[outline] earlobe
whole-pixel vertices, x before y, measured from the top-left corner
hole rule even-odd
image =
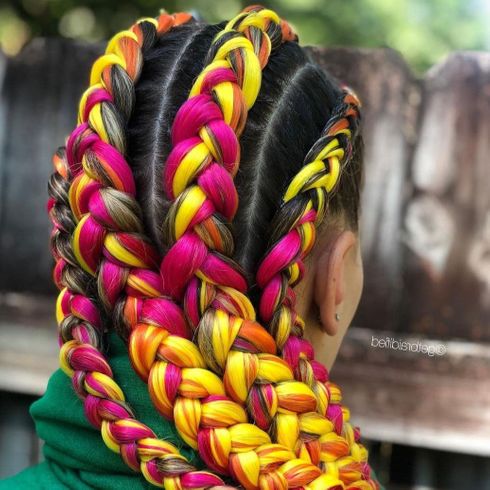
[[[356,235],[350,231],[344,231],[329,243],[319,259],[315,280],[315,301],[319,309],[322,327],[326,333],[333,336],[337,333],[339,328],[340,312],[345,296],[345,279],[344,275],[346,255],[357,243]]]

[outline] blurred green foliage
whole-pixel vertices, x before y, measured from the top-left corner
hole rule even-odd
[[[400,51],[417,72],[424,71],[452,50],[490,50],[490,0],[264,0],[264,4],[275,9],[295,26],[303,44],[338,45],[365,47],[389,46]],[[92,40],[100,40],[129,25],[137,18],[143,16],[156,16],[160,8],[165,7],[168,11],[187,10],[199,14],[203,19],[213,22],[229,18],[250,2],[239,0],[11,0],[0,6],[0,45],[7,54],[16,54],[29,39],[36,36],[60,36]]]

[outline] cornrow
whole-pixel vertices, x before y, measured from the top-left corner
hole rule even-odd
[[[95,427],[100,428],[104,442],[112,450],[119,453],[127,465],[136,471],[141,471],[146,480],[154,485],[170,489],[213,488],[234,488],[224,486],[223,480],[207,471],[197,471],[173,445],[157,438],[152,430],[136,420],[119,386],[115,383],[110,366],[100,351],[101,344],[102,324],[97,305],[92,298],[93,286],[91,263],[84,263],[89,272],[82,270],[77,266],[71,240],[72,235],[76,230],[77,219],[70,208],[70,182],[80,169],[78,151],[82,148],[89,149],[97,143],[98,139],[90,124],[90,112],[86,106],[108,105],[97,109],[110,119],[117,119],[115,109],[108,104],[121,105],[124,116],[129,117],[132,108],[131,93],[128,97],[113,96],[114,87],[124,85],[129,92],[133,92],[132,84],[136,81],[140,70],[141,58],[137,53],[136,45],[139,50],[148,48],[157,37],[173,27],[189,20],[189,16],[182,14],[171,16],[162,13],[157,22],[153,19],[142,19],[129,30],[119,34],[112,39],[106,54],[96,62],[93,74],[103,73],[103,84],[99,84],[96,75],[91,78],[92,85],[81,100],[79,126],[68,141],[69,153],[62,149],[58,150],[53,159],[55,172],[50,179],[48,209],[53,223],[52,248],[55,260],[54,279],[61,291],[57,303],[57,317],[60,327],[60,363],[63,370],[71,377],[75,391],[83,401],[87,418]],[[128,69],[130,80],[121,72],[118,66]],[[124,143],[119,140],[116,144],[120,146]],[[94,181],[85,184],[94,186]]]
[[[326,381],[326,373],[312,357],[313,347],[303,339],[304,322],[295,311],[295,296],[292,288],[301,281],[304,271],[304,260],[313,247],[316,236],[316,229],[322,222],[327,210],[327,204],[338,187],[342,173],[352,156],[353,142],[357,134],[360,119],[359,108],[360,103],[354,94],[345,88],[320,138],[313,146],[306,156],[304,165],[289,185],[284,195],[282,205],[272,220],[269,249],[258,268],[256,276],[258,286],[262,289],[259,309],[262,320],[268,324],[279,348],[299,378],[314,388],[316,377],[321,381]]]
[[[326,417],[334,422],[336,435],[346,436],[346,430],[350,431],[348,410],[341,406],[341,393],[339,387],[329,381],[326,369],[314,359],[314,347],[303,338],[304,322],[295,310],[296,297],[292,288],[300,282],[304,272],[304,260],[314,245],[317,227],[321,224],[327,211],[328,202],[338,187],[342,172],[352,156],[353,142],[356,138],[360,120],[359,101],[353,93],[345,88],[321,136],[308,153],[301,169],[292,180],[284,194],[282,204],[271,223],[269,248],[258,268],[256,276],[257,284],[262,290],[259,309],[261,318],[268,325],[284,358],[294,371],[296,379],[303,381],[315,392],[327,389],[330,400],[326,412]],[[367,454],[359,442],[360,433],[355,429],[353,441],[348,434],[349,444],[345,448],[358,464],[356,469],[361,477],[374,485],[367,462]]]
[[[169,382],[167,378],[172,379],[167,370],[167,366],[159,360],[158,362],[150,368],[148,363],[149,357],[142,359],[144,354],[151,352],[156,353],[160,340],[153,334],[156,333],[155,328],[142,327],[134,330],[132,334],[130,344],[133,363],[138,371],[145,380],[150,375],[150,388],[152,397],[162,413],[166,413],[174,409],[175,405],[181,402],[179,400],[175,401],[170,398],[167,391],[160,388]],[[186,416],[182,417],[185,421],[189,421],[187,430],[182,434],[185,440],[194,445],[195,434],[199,431],[195,427],[199,425],[199,414],[191,412],[197,410],[197,405],[193,406],[189,405]],[[210,465],[214,464],[211,458],[203,455],[201,448],[199,448],[204,460]],[[183,117],[191,120],[190,112],[196,107],[192,105],[187,114],[182,110],[185,113]],[[170,280],[166,283],[178,288],[178,282]],[[193,150],[184,147],[183,152],[187,156]],[[192,250],[186,252],[191,257],[196,257]],[[173,155],[171,154],[166,168],[171,168],[170,161]],[[157,372],[156,366],[162,366],[161,374]],[[176,120],[176,124],[179,117],[182,113],[178,113]],[[136,349],[136,344],[139,344],[139,350]],[[172,208],[168,216],[172,216]],[[152,384],[160,389],[152,388]],[[210,117],[216,117],[217,112]],[[178,274],[174,279],[179,280]],[[196,147],[200,142],[195,142]],[[181,413],[186,413],[184,408]],[[198,159],[203,157],[201,153]],[[331,401],[335,401],[334,396]],[[230,410],[233,406],[229,405]],[[171,295],[173,291],[169,291]],[[179,165],[176,162],[176,167]],[[219,152],[215,150],[216,154]],[[199,130],[202,128],[196,128]],[[191,176],[187,178],[193,178]],[[352,471],[351,469],[346,471]]]

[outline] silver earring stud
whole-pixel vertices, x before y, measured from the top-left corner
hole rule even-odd
[[[335,319],[337,322],[340,321],[340,315],[337,313],[335,313]]]

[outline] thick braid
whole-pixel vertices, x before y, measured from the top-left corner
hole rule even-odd
[[[165,167],[164,186],[169,197],[174,199],[165,224],[171,245],[161,264],[164,292],[178,301],[184,301],[187,315],[197,332],[199,349],[207,365],[223,377],[227,394],[240,404],[246,404],[257,425],[264,430],[274,429],[273,423],[290,425],[289,417],[280,413],[281,409],[294,412],[295,424],[292,432],[277,430],[277,441],[317,464],[320,446],[302,441],[298,444],[301,420],[313,426],[317,402],[313,392],[305,386],[294,382],[290,369],[275,354],[275,346],[271,338],[255,320],[255,311],[246,295],[247,283],[238,266],[229,257],[232,253],[233,239],[226,225],[234,216],[238,204],[233,179],[239,164],[239,137],[245,123],[248,109],[253,105],[260,89],[261,70],[267,62],[272,48],[280,43],[281,31],[277,15],[266,9],[248,10],[230,21],[211,46],[206,67],[193,86],[189,99],[178,111],[172,129],[172,148]],[[131,338],[131,355],[135,366],[143,364],[140,359],[147,351],[135,330]],[[331,429],[331,422],[324,420],[318,426],[317,438]],[[156,393],[154,386],[162,383],[158,377],[148,377],[151,392]],[[199,418],[197,404],[192,418],[186,417],[197,425]],[[142,371],[143,378],[149,376]]]
[[[176,305],[161,295],[158,277],[151,270],[156,258],[154,250],[141,234],[140,222],[134,197],[134,181],[130,170],[122,155],[124,139],[116,112],[103,107],[112,102],[105,94],[97,93],[97,97],[90,94],[82,99],[80,110],[80,127],[69,141],[71,153],[70,169],[75,175],[70,191],[70,203],[78,223],[72,236],[76,259],[88,273],[97,275],[99,284],[107,284],[104,300],[111,307],[124,287],[130,296],[123,309],[143,323],[135,324],[130,338],[146,348],[141,351],[141,356],[133,361],[140,374],[147,372],[154,379],[152,396],[161,400],[173,400],[172,405],[160,403],[159,407],[164,414],[169,408],[182,437],[193,447],[197,446],[211,469],[231,474],[246,488],[289,488],[312,484],[311,488],[327,488],[338,485],[339,481],[335,476],[322,474],[313,464],[297,459],[295,454],[287,448],[271,444],[268,434],[247,422],[246,413],[241,407],[224,396],[224,389],[218,377],[203,369],[204,363],[199,352],[192,342],[185,339],[186,329],[184,318]],[[92,72],[105,74],[107,61],[119,71],[130,64],[121,64],[111,57],[97,64]],[[157,356],[159,361],[150,367],[149,359]],[[126,86],[112,83],[113,90]],[[151,298],[140,302],[142,293]],[[114,107],[116,99],[126,100],[113,95]]]
[[[295,382],[292,373],[275,353],[275,347],[255,320],[253,307],[245,295],[246,281],[238,266],[229,258],[233,250],[233,240],[225,222],[233,218],[237,205],[233,178],[238,166],[238,144],[236,140],[243,126],[243,97],[248,108],[255,99],[258,89],[246,84],[245,71],[247,59],[243,54],[246,44],[235,44],[238,37],[224,30],[211,48],[207,66],[193,87],[190,98],[177,113],[172,130],[173,149],[165,167],[164,185],[168,196],[174,200],[165,224],[171,247],[161,266],[164,291],[177,300],[184,301],[186,314],[197,331],[198,345],[207,365],[223,377],[227,393],[237,402],[246,403],[257,425],[264,429],[272,429],[274,439],[295,451],[300,457],[318,464],[326,458],[336,463],[336,469],[346,482],[356,480],[368,475],[365,466],[366,451],[358,444],[357,461],[348,457],[350,444],[335,446],[339,453],[332,460],[333,423],[326,418],[329,402],[336,403],[336,392],[321,384],[315,392],[302,383]],[[247,21],[240,25],[241,17],[227,25],[241,31],[251,40],[258,40],[252,23],[244,16]],[[147,350],[136,339],[132,344],[134,365],[143,364],[138,360]],[[242,94],[235,89],[237,80],[243,80]],[[150,389],[160,382],[150,376]],[[341,440],[342,422],[335,427]],[[351,428],[350,438],[354,444],[354,432]],[[198,414],[191,418],[197,424]],[[308,426],[308,438],[303,429]],[[257,54],[265,51],[255,48]]]
[[[177,311],[168,301],[160,298],[161,293],[158,282],[148,266],[127,290],[129,296],[124,307],[127,321],[133,327],[130,339],[130,352],[133,364],[142,378],[149,380],[151,396],[162,414],[174,419],[181,435],[191,446],[199,448],[200,454],[211,468],[234,474],[243,485],[250,486],[259,475],[260,461],[256,454],[263,454],[259,445],[270,442],[268,435],[246,423],[245,414],[239,406],[223,397],[224,390],[216,377],[212,377],[202,369],[205,365],[199,352],[171,333],[183,334],[182,329],[176,332],[175,326],[182,323]],[[237,140],[233,130],[240,134],[245,122],[245,110],[254,103],[260,84],[260,70],[264,66],[272,48],[278,45],[281,37],[290,36],[285,24],[280,24],[276,15],[263,9],[244,13],[228,24],[228,28],[217,39],[212,49],[209,58],[215,61],[225,78],[209,87],[217,98],[239,99],[228,113],[229,122],[235,127],[227,131],[219,126],[219,120],[227,110],[216,105],[213,114],[216,124],[213,129],[225,139],[223,146],[224,162],[236,166],[238,145],[226,153],[226,139],[233,135],[230,144]],[[249,330],[254,331],[259,350],[275,351],[270,338],[260,327],[251,324]],[[251,456],[240,453],[248,448],[255,451],[256,471],[251,473],[243,466]],[[250,303],[242,294],[237,293],[235,302],[239,307],[242,302],[253,318],[254,313]],[[317,472],[311,464],[300,463],[300,473],[311,474],[315,480]],[[166,302],[158,309],[141,295],[152,296]],[[233,59],[237,55],[235,73],[223,62],[225,58]],[[233,216],[236,206],[236,196],[228,208],[233,211],[223,212],[229,219]],[[239,27],[253,37],[254,45],[235,28]],[[274,450],[290,458],[295,453],[279,448]],[[121,254],[118,258],[133,268],[127,275],[134,275],[135,269]],[[202,109],[201,118],[212,108],[209,104]],[[197,80],[195,87],[206,83],[203,76]],[[265,355],[262,362],[265,371],[268,367],[268,359]],[[314,414],[306,414],[304,418],[305,426]],[[315,408],[311,393],[306,403]],[[202,97],[196,96],[191,102],[202,103]],[[243,86],[234,88],[228,78],[237,86],[237,78]],[[223,176],[224,191],[230,187]],[[110,262],[103,262],[101,273],[103,278],[105,265]],[[230,436],[232,445],[224,444]],[[273,23],[266,17],[273,14]],[[231,55],[226,49],[238,51]],[[247,331],[248,325],[243,325],[243,332]],[[212,65],[203,72],[211,72]],[[246,282],[243,282],[242,290],[246,290]],[[242,94],[243,87],[246,95],[245,101]],[[173,168],[169,158],[168,168]],[[206,102],[212,102],[209,94]],[[221,429],[229,428],[228,434]],[[182,110],[177,117],[182,117]],[[190,375],[195,370],[196,375]]]
[[[320,138],[309,151],[302,168],[289,185],[284,195],[282,204],[272,222],[269,249],[259,266],[256,276],[257,284],[262,290],[260,301],[260,315],[274,337],[283,357],[294,370],[295,378],[304,382],[316,392],[328,389],[330,402],[326,411],[327,417],[335,423],[336,433],[347,437],[349,454],[361,465],[363,478],[370,479],[366,453],[359,442],[360,435],[358,430],[353,431],[348,423],[349,411],[341,405],[341,390],[328,380],[328,374],[325,368],[315,360],[313,347],[303,336],[305,323],[295,310],[296,298],[293,287],[299,283],[304,273],[304,261],[314,246],[317,226],[322,223],[327,211],[328,201],[338,187],[342,172],[352,156],[352,146],[357,134],[360,120],[359,101],[353,93],[345,88]]]
[[[207,471],[197,471],[173,445],[158,439],[152,430],[136,420],[119,386],[115,383],[110,366],[99,350],[101,344],[102,324],[97,305],[92,298],[93,281],[88,273],[80,269],[76,261],[72,245],[72,235],[76,229],[76,220],[69,205],[69,193],[72,174],[63,148],[54,155],[55,172],[50,179],[48,209],[53,223],[52,248],[56,264],[54,275],[55,282],[61,290],[57,304],[57,317],[60,327],[60,361],[62,369],[71,377],[75,391],[83,401],[87,419],[101,431],[104,442],[112,450],[119,453],[125,462],[135,471],[141,471],[147,481],[154,485],[172,490],[177,489],[209,488],[222,489],[227,488],[220,478]],[[164,32],[174,25],[187,20],[188,16],[174,16],[162,15],[157,23],[153,20],[143,20],[127,32],[129,38],[143,44],[143,40],[151,33],[153,24],[154,35]],[[67,144],[72,152],[72,169],[77,170],[76,151],[73,142],[77,145],[90,145],[97,140],[88,125],[82,124],[82,128],[77,128]],[[105,94],[98,88],[90,91],[82,107],[91,96],[99,102],[113,99]],[[119,44],[120,54],[124,53],[124,35],[120,34],[113,39],[112,46]],[[82,134],[86,136],[89,141],[83,141]]]

